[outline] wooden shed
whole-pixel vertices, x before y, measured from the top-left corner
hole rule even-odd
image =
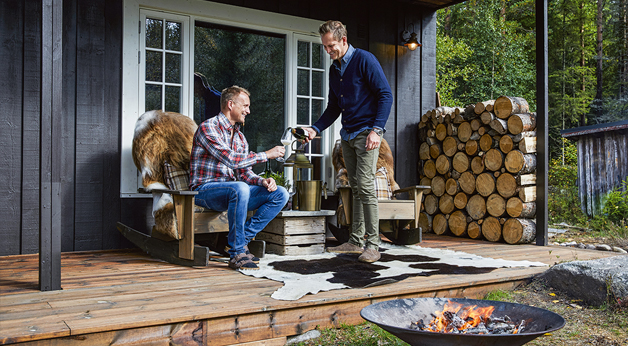
[[[577,142],[578,162],[577,166],[578,172],[578,184],[579,196],[583,212],[590,216],[600,214],[604,195],[613,189],[622,186],[622,181],[628,178],[628,119],[617,122],[561,130],[561,136]]]

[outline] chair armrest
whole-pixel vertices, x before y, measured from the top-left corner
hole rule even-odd
[[[415,185],[417,186],[412,186],[400,189],[394,191],[393,194],[408,192],[420,189],[430,189],[431,187],[432,186],[419,185]]]

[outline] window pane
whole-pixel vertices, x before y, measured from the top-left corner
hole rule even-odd
[[[312,67],[315,68],[323,68],[324,56],[325,53],[322,44],[314,43],[312,45]]]
[[[317,100],[313,99],[312,102],[312,112],[311,116],[312,120],[312,124],[318,120],[323,111],[323,100]]]
[[[181,55],[179,54],[166,53],[166,83],[181,83]]]
[[[321,97],[323,96],[323,72],[319,71],[312,71],[312,96],[316,96]]]
[[[180,112],[180,100],[181,88],[176,86],[166,86],[165,103],[166,103],[165,110],[172,112]]]
[[[297,73],[297,95],[308,96],[310,95],[309,89],[310,85],[309,80],[309,70],[298,70]]]
[[[161,86],[157,85],[151,85],[147,84],[145,88],[145,111],[154,110],[158,110],[162,109],[161,102]]]
[[[146,18],[146,48],[156,48],[161,49],[163,48],[162,41],[162,20]]]
[[[298,66],[307,67],[309,67],[309,42],[298,41]]]
[[[297,124],[302,125],[310,125],[309,106],[309,99],[299,98],[297,100]]]
[[[162,82],[162,52],[146,51],[146,81]]]
[[[207,109],[219,109],[219,98],[215,97],[215,92],[233,85],[238,85],[249,90],[251,94],[251,114],[246,117],[246,124],[242,129],[247,139],[251,151],[260,152],[281,144],[280,140],[285,126],[284,118],[285,114],[285,53],[286,40],[284,35],[231,27],[196,21],[194,39],[194,71],[203,75],[206,81],[204,86],[200,78],[195,78],[195,96],[202,100]],[[198,117],[194,113],[194,118],[203,121],[209,117],[215,116],[218,112],[208,111],[203,115]],[[264,163],[252,167],[259,174],[265,167]],[[271,160],[271,169],[278,171],[275,160]]]
[[[166,21],[166,50],[181,51],[181,23],[172,22]]]

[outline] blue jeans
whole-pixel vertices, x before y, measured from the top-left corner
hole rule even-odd
[[[229,254],[232,259],[238,254],[245,253],[244,247],[283,209],[289,198],[289,194],[284,187],[278,186],[274,192],[270,192],[263,186],[250,185],[239,181],[230,181],[228,182],[207,182],[195,190],[199,192],[195,199],[195,204],[216,211],[228,211],[229,232],[228,237]],[[256,210],[255,214],[247,221],[247,213],[251,210]]]

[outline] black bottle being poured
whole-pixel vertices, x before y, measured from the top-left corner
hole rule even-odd
[[[295,127],[297,128],[292,128],[291,132],[293,136],[297,139],[302,141],[308,138],[308,136],[303,128],[299,127]]]

